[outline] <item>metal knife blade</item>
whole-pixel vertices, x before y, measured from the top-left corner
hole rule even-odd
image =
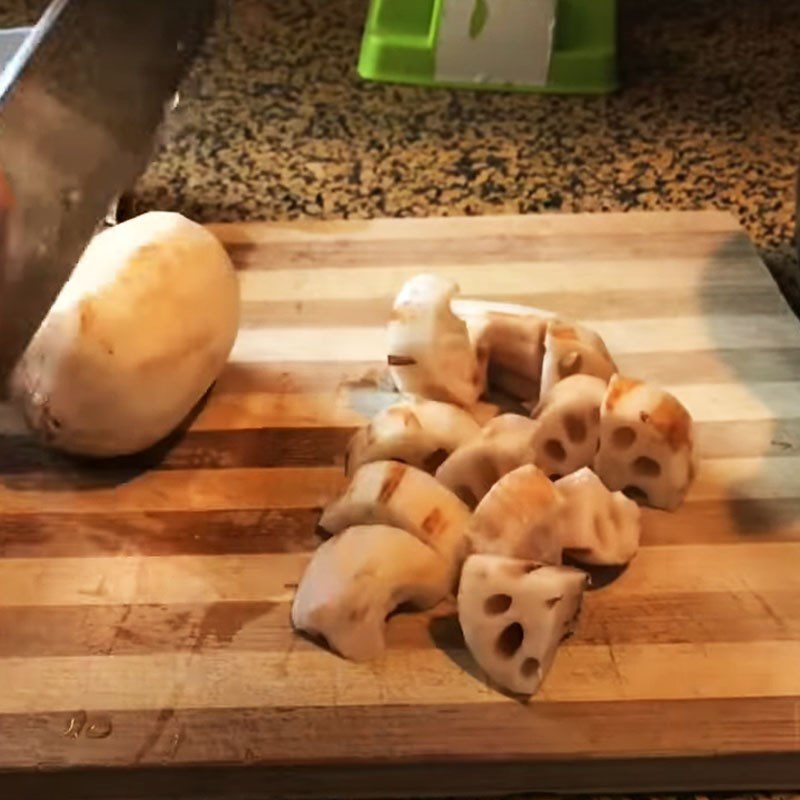
[[[54,0],[0,77],[0,387],[4,388],[8,374],[51,305],[113,199],[132,185],[152,155],[158,128],[181,77],[214,17],[215,0]]]

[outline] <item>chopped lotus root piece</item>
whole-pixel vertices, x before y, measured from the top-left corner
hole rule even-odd
[[[455,283],[433,275],[423,274],[410,279],[397,295],[388,327],[388,364],[393,379],[401,391],[435,400],[450,402],[469,407],[476,403],[485,386],[485,373],[475,354],[465,323],[451,312],[450,301],[459,290]]]
[[[687,410],[672,394],[648,384],[616,375],[610,382],[601,410],[600,446],[595,459],[595,471],[609,489],[618,490],[658,508],[675,509],[680,505],[694,476],[694,465],[692,419]]]
[[[373,524],[386,524],[406,530],[437,551],[456,569],[463,559],[466,545],[466,530],[470,517],[470,511],[455,495],[430,475],[414,467],[392,461],[379,461],[366,464],[357,470],[344,493],[327,507],[320,518],[320,526],[333,535],[354,525]]]
[[[521,415],[505,414],[493,419],[484,426],[480,436],[457,449],[436,471],[436,478],[440,481],[471,507],[475,507],[489,490],[503,475],[524,464],[533,462],[535,454],[532,441],[539,424]]]
[[[579,325],[559,320],[550,320],[547,325],[544,343],[544,353],[541,384],[541,394],[544,398],[558,381],[575,374],[584,374],[596,376],[607,382],[616,371],[616,367],[603,341],[597,333]]]
[[[458,613],[466,644],[477,662],[494,683],[510,691],[522,694],[532,694],[537,691],[549,670],[560,642],[571,634],[576,623],[587,578],[583,572],[569,567],[541,565],[533,562],[492,555],[472,555],[465,561],[458,594]]]
[[[599,441],[600,409],[607,387],[602,379],[588,375],[577,374],[568,377],[556,384],[533,411],[532,417],[540,423],[534,442],[536,453],[535,463],[553,480],[593,464]]]
[[[530,314],[523,315],[489,311],[479,316],[469,317],[468,324],[471,337],[479,354],[479,360],[488,362],[488,385],[522,401],[535,401],[539,395],[544,346],[544,338],[547,319]]]
[[[294,628],[325,639],[331,648],[347,658],[362,661],[379,657],[384,651],[385,618],[400,604],[409,603],[421,609],[433,606],[446,596],[451,586],[451,569],[446,560],[410,533],[393,527],[373,525],[352,527],[323,543],[315,552],[301,580],[293,602],[291,617]]]
[[[366,427],[360,429],[352,438],[346,451],[345,468],[348,476],[365,463],[382,460],[397,460],[433,472],[456,448],[480,435],[481,429],[473,417],[463,409],[451,404],[428,400],[408,400],[389,407],[378,413]]]
[[[641,530],[641,511],[635,502],[626,497],[620,492],[610,492],[590,468],[584,468],[557,481],[555,487],[564,500],[561,513],[561,542],[565,553],[581,563],[597,565],[620,565],[629,562],[638,550]]]
[[[528,464],[507,473],[488,491],[474,512],[468,531],[472,551],[478,553],[490,553],[554,564],[561,563],[561,535],[560,528],[563,500],[554,485],[538,467]]]

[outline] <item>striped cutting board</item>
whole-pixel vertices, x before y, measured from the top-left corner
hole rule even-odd
[[[742,231],[725,215],[711,212],[214,226],[239,267],[245,316],[231,362],[187,432],[144,457],[93,468],[40,451],[4,408],[0,449],[0,791],[7,797],[45,796],[140,797],[180,791],[210,797],[296,792],[323,794],[481,793],[522,789],[615,790],[800,785],[800,329]],[[602,334],[624,372],[664,383],[688,406],[696,420],[703,466],[687,504],[677,513],[646,512],[643,549],[628,570],[590,593],[578,633],[561,651],[541,694],[526,705],[489,690],[466,654],[449,607],[390,620],[388,657],[380,663],[352,665],[293,635],[288,623],[289,600],[315,541],[317,510],[342,487],[341,454],[351,432],[382,402],[383,322],[402,281],[424,268],[459,280],[464,295],[542,306],[583,320]]]

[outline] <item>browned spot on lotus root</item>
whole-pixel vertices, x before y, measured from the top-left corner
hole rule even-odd
[[[349,473],[349,466],[351,454],[350,451],[350,447],[348,447],[345,452],[344,456],[344,460],[343,467],[346,475]]]
[[[548,609],[552,609],[563,599],[563,595],[559,595],[545,600],[545,604]]]
[[[369,610],[367,606],[359,606],[354,608],[349,612],[348,617],[349,621],[353,622],[357,622],[363,620],[366,616]]]
[[[421,524],[421,529],[426,533],[432,537],[434,537],[446,527],[446,519],[439,508],[434,508],[423,520]]]
[[[575,327],[566,323],[555,321],[551,321],[547,327],[547,331],[552,338],[564,341],[578,341],[579,337]]]
[[[403,426],[407,428],[421,429],[421,425],[415,413],[407,408],[399,405],[397,406],[390,406],[385,413],[387,417],[392,417],[398,419]]]
[[[570,376],[579,372],[581,368],[583,359],[582,355],[578,351],[573,351],[562,357],[558,363],[558,373],[560,378],[565,378]]]
[[[604,400],[605,408],[609,411],[613,410],[618,403],[625,395],[634,390],[643,383],[637,380],[623,377],[616,375],[612,380]]]
[[[447,450],[439,448],[426,456],[422,465],[425,470],[433,474],[438,468],[447,458],[449,454]]]
[[[581,443],[586,439],[587,433],[586,423],[578,416],[574,414],[566,414],[564,418],[564,425],[568,438],[575,443]]]
[[[657,430],[661,436],[674,451],[691,445],[691,434],[692,420],[687,410],[672,395],[664,394],[663,398],[654,410],[649,413],[648,423]]]
[[[592,408],[590,414],[591,420],[594,425],[599,424],[601,415],[600,406],[596,406]]]
[[[395,355],[389,354],[387,357],[387,362],[389,366],[412,366],[417,364],[417,361],[413,357],[400,355]]]
[[[650,457],[644,456],[640,456],[633,462],[632,467],[633,471],[640,475],[650,477],[658,477],[661,473],[661,467],[659,463]]]
[[[463,501],[469,508],[474,509],[478,504],[478,499],[472,491],[470,487],[463,485],[459,485],[453,490],[457,497]]]
[[[688,483],[692,482],[696,476],[696,465],[693,459],[690,459],[688,470]]]
[[[629,426],[623,426],[614,430],[612,437],[612,442],[614,446],[620,449],[627,449],[633,444],[636,439],[636,433],[634,429]]]
[[[511,658],[519,650],[524,638],[524,631],[520,623],[514,622],[507,626],[500,634],[496,642],[496,650],[498,655],[504,658]]]
[[[562,444],[557,439],[550,439],[545,442],[544,449],[548,457],[556,461],[563,461],[566,457],[566,452]]]
[[[532,677],[538,673],[540,669],[540,664],[539,660],[533,657],[528,657],[523,662],[520,668],[523,677],[528,678]]]
[[[649,503],[649,498],[647,492],[638,486],[633,485],[628,485],[622,489],[624,495],[638,503]]]
[[[562,643],[566,641],[571,638],[574,634],[572,630],[570,629],[569,629],[564,632],[562,636],[561,635],[560,643]],[[568,622],[565,624],[569,625],[572,623]]]
[[[399,486],[406,472],[406,466],[400,463],[392,463],[388,468],[378,495],[378,501],[384,504],[388,502],[394,494]]]
[[[509,609],[512,603],[512,597],[506,594],[494,594],[486,599],[484,606],[485,613],[492,616],[504,613]]]

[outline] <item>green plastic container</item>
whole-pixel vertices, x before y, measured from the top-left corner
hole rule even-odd
[[[617,88],[616,49],[616,0],[558,0],[551,56],[547,80],[544,85],[495,84],[479,81],[462,83],[437,80],[436,75],[437,44],[443,0],[372,0],[365,28],[358,67],[359,74],[367,80],[463,88],[560,93],[607,93]],[[492,0],[475,0],[476,7]]]

